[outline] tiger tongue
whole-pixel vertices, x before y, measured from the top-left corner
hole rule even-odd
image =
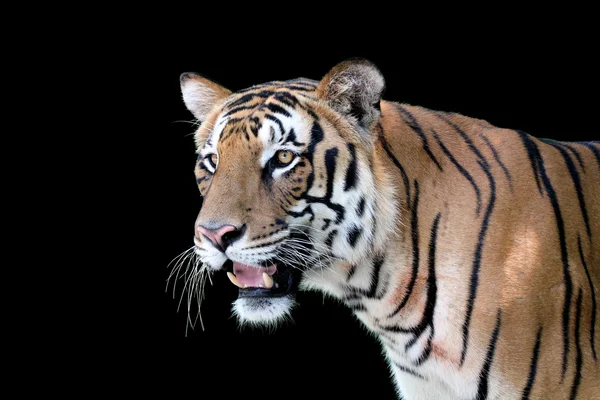
[[[277,264],[274,264],[268,267],[256,267],[234,262],[233,265],[233,273],[236,277],[239,283],[244,287],[263,287],[264,285],[263,273],[266,273],[270,276],[275,273],[277,268]]]

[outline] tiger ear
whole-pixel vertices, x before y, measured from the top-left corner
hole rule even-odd
[[[230,95],[231,91],[214,82],[207,79],[195,73],[188,72],[180,75],[180,83],[183,100],[188,110],[200,121],[204,121],[214,106],[222,100]]]
[[[359,59],[354,59],[342,62],[329,71],[321,81],[317,88],[317,96],[342,115],[353,117],[363,128],[367,128],[380,116],[380,101],[385,89],[385,81],[382,74],[374,64],[367,60]]]

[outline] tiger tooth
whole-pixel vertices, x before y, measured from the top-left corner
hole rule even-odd
[[[272,278],[265,272],[263,272],[262,277],[263,275],[263,280],[265,284],[265,287],[269,289],[273,287],[274,282]]]
[[[240,288],[244,288],[243,287],[239,282],[237,278],[233,273],[229,272],[227,272],[227,275],[231,282],[236,286]]]

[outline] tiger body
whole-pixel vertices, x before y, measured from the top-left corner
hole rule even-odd
[[[497,128],[482,120],[381,100],[378,73],[369,62],[348,62],[336,67],[320,82],[303,79],[261,85],[233,94],[199,77],[202,90],[182,83],[186,105],[203,122],[195,136],[200,156],[195,173],[204,202],[196,226],[223,225],[244,226],[235,240],[220,250],[209,243],[208,236],[196,232],[197,253],[211,270],[222,269],[227,260],[263,267],[275,253],[281,259],[304,260],[300,289],[323,291],[345,303],[382,344],[400,396],[406,399],[547,399],[600,398],[600,377],[597,300],[600,283],[600,145],[596,142],[575,143],[540,140],[519,131]],[[242,322],[270,324],[286,315],[294,304],[293,297],[238,298],[233,308]],[[279,151],[291,151],[295,156],[289,164],[268,164]],[[293,230],[303,231],[310,240],[294,248]],[[206,161],[209,154],[218,154],[218,164]],[[198,104],[212,101],[212,106],[201,111]]]

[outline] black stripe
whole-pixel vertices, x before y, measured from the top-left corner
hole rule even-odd
[[[590,341],[594,360],[597,361],[597,355],[595,347],[595,325],[597,309],[597,302],[595,293],[595,288],[592,281],[583,252],[580,238],[578,235],[578,248],[581,262],[585,270],[590,288],[591,295],[592,301],[592,308],[590,328]]]
[[[419,366],[425,361],[429,358],[432,349],[431,342],[433,335],[434,334],[430,333],[426,346],[423,352],[415,362],[415,366]]]
[[[387,318],[391,318],[401,311],[402,309],[407,303],[412,293],[418,273],[419,263],[419,248],[418,213],[419,191],[419,186],[416,180],[414,182],[415,188],[415,192],[411,213],[411,222],[412,254],[413,261],[412,266],[411,280],[409,282],[406,293],[403,300],[398,305],[393,312],[388,315]]]
[[[307,190],[301,198],[306,200],[308,202],[316,202],[324,204],[329,208],[336,212],[336,223],[338,224],[343,221],[345,213],[345,209],[342,205],[332,202],[331,198],[333,194],[333,190],[337,161],[338,149],[334,147],[329,149],[325,153],[325,166],[327,174],[327,191],[324,197],[317,197],[309,195],[308,194],[314,178],[314,172],[310,173],[307,179]],[[312,164],[312,154],[307,154],[311,162]],[[309,148],[312,146],[312,141]]]
[[[286,239],[279,239],[277,240],[260,244],[248,247],[245,247],[243,250],[255,249],[269,246],[274,245]],[[256,237],[252,238],[252,240],[261,239],[261,238],[265,238],[273,235],[261,235]],[[272,233],[275,233],[281,231],[281,229],[279,230]],[[283,228],[287,228],[287,225],[286,227]]]
[[[426,349],[417,362],[417,364],[420,364],[427,359],[431,350],[431,341],[435,333],[433,321],[434,314],[437,296],[437,287],[435,267],[435,261],[437,241],[437,234],[439,222],[441,217],[441,213],[438,213],[435,218],[431,228],[428,259],[428,276],[427,303],[423,315],[423,323],[431,327],[431,331],[429,337]]]
[[[571,178],[575,187],[575,189],[583,219],[587,230],[588,237],[592,237],[588,214],[583,191],[581,185],[580,177],[576,167],[567,151],[562,147],[560,143],[542,139],[543,142],[557,149],[561,154],[565,162]]]
[[[356,245],[356,243],[362,232],[362,229],[356,226],[352,226],[354,227],[349,231],[347,238],[347,240],[350,245],[353,249]]]
[[[399,170],[401,174],[404,184],[406,191],[406,198],[407,208],[410,210],[411,206],[410,185],[408,177],[404,169],[400,163],[396,158],[392,152],[385,138],[382,127],[381,132],[379,136],[379,141],[386,152],[386,153],[393,163]]]
[[[356,213],[358,217],[362,217],[363,213],[364,213],[365,205],[366,202],[364,197],[361,197],[361,199],[357,207],[356,212]]]
[[[286,137],[284,144],[290,143],[290,142],[295,146],[296,146],[300,147],[305,145],[305,143],[298,142],[296,141],[297,137],[296,138],[295,130],[292,128],[291,128]]]
[[[201,170],[205,171],[212,176],[213,174],[206,166],[204,162],[201,162],[197,164],[197,167]]]
[[[324,244],[327,248],[331,248],[332,244],[334,239],[337,234],[337,230],[332,230],[329,234],[324,243]]]
[[[333,188],[335,176],[337,161],[338,149],[334,147],[326,150],[325,155],[325,165],[327,176],[327,191],[326,198],[330,199],[333,193]]]
[[[260,119],[257,117],[250,117],[248,119],[251,123],[250,125],[250,129],[254,136],[257,137],[258,135],[258,131],[262,128],[262,124],[260,123]]]
[[[348,274],[346,278],[346,281],[348,281],[352,278],[356,271],[357,267],[357,265],[356,264],[352,264],[349,271],[348,270]]]
[[[487,399],[488,393],[488,386],[489,376],[491,365],[493,361],[495,350],[496,345],[499,334],[501,323],[501,310],[498,310],[497,314],[496,323],[488,348],[485,360],[480,376],[478,387],[477,400],[483,400]]]
[[[469,173],[455,158],[447,148],[441,141],[436,131],[432,129],[434,137],[444,153],[456,167],[460,173],[464,176],[471,185],[475,191],[477,204],[476,211],[476,215],[479,216],[481,208],[481,203],[482,203],[480,190],[473,178]]]
[[[385,254],[379,252],[375,257],[373,261],[373,267],[371,276],[370,281],[371,279],[371,284],[368,292],[366,295],[367,298],[374,298],[376,297],[377,289],[379,284],[381,268],[385,260]],[[383,296],[379,297],[376,299],[381,299]]]
[[[218,140],[219,142],[223,142],[232,137],[239,132],[239,127],[235,125],[241,122],[247,120],[247,117],[241,118],[230,117],[222,131],[220,132]]]
[[[310,214],[311,216],[311,222],[314,218],[314,213],[312,210],[311,205],[306,206],[301,212],[295,212],[282,207],[280,208],[287,214],[295,218],[299,218],[305,216],[303,215]]]
[[[496,161],[501,167],[509,183],[511,190],[513,189],[512,180],[511,174],[506,166],[502,161],[498,153],[495,148],[489,140],[485,135],[482,134],[480,135],[485,142],[491,150],[494,157]]]
[[[233,108],[243,104],[252,100],[256,97],[265,98],[266,98],[274,94],[274,92],[270,91],[260,91],[262,92],[251,93],[244,95],[236,100],[229,104],[227,104],[227,106]]]
[[[438,226],[441,215],[439,212],[435,218],[431,228],[429,248],[428,261],[427,299],[424,311],[421,320],[418,325],[414,328],[414,337],[405,344],[405,352],[415,344],[419,337],[426,331],[427,327],[430,327],[428,338],[423,352],[414,363],[418,366],[428,359],[431,352],[431,342],[435,333],[433,319],[436,302],[437,292],[437,287],[435,269],[435,259],[437,235]]]
[[[259,105],[254,104],[256,105],[247,106],[249,105],[244,105],[232,108],[224,114],[223,113],[222,118],[227,117],[240,111],[246,110],[250,110],[255,108]]]
[[[273,95],[273,98],[286,105],[292,108],[294,108],[299,105],[299,102],[297,98],[292,94],[288,92],[278,92]]]
[[[381,300],[387,292],[388,282],[384,280],[384,288],[380,294],[377,294],[377,290],[379,285],[381,269],[385,259],[385,253],[377,253],[372,261],[372,271],[370,275],[370,282],[369,289],[358,288],[351,286],[346,287],[349,293],[343,298],[344,301],[355,300],[362,296],[368,299],[372,299]],[[353,264],[346,280],[347,282],[355,272],[356,266]]]
[[[287,228],[287,226],[283,226],[282,228],[268,232],[264,234],[255,236],[256,237],[252,237],[248,240],[251,242],[259,239],[263,239],[274,235],[282,231]],[[262,228],[264,229],[267,227],[266,226]]]
[[[284,128],[282,123],[277,117],[270,114],[265,114],[264,118],[272,121],[275,122],[278,126],[280,130],[281,135],[283,135],[285,132]]]
[[[542,327],[540,327],[537,333],[535,345],[533,351],[527,383],[522,395],[521,400],[525,400],[529,399],[530,393],[534,383],[537,371],[537,365],[539,356],[539,352],[541,341]]]
[[[319,116],[313,109],[313,108],[307,105],[306,108],[307,113],[316,121],[318,121],[320,120]]]
[[[296,85],[290,85],[285,87],[287,88],[285,89],[300,91],[314,91],[315,89],[315,87],[307,87]]]
[[[268,109],[270,111],[274,113],[283,115],[287,117],[291,117],[291,115],[286,109],[279,105],[274,103],[267,103],[269,104],[265,104],[260,108],[264,107]]]
[[[351,189],[355,186],[357,178],[357,170],[356,153],[355,146],[349,142],[347,145],[350,156],[350,160],[347,171],[346,176],[345,182],[344,191],[347,191]]]
[[[538,162],[536,161],[539,156],[539,151],[537,147],[533,141],[529,139],[529,135],[522,131],[516,130],[522,141],[524,145],[527,152],[536,182],[538,189],[539,193],[543,195],[540,179],[540,175],[539,166]]]
[[[440,119],[444,121],[454,129],[463,139],[470,149],[477,157],[479,159],[486,164],[486,168],[488,166],[485,158],[475,145],[474,145],[472,141],[469,137],[459,126],[455,124],[442,114],[436,113],[435,115]]]
[[[414,332],[414,328],[404,328],[397,325],[385,326],[387,325],[378,325],[378,328],[382,329],[382,330],[390,332],[397,333],[409,334]]]
[[[407,352],[417,341],[421,335],[423,331],[415,332],[418,328],[416,327],[410,328],[411,333],[413,333],[413,337],[405,343],[405,352]]]
[[[313,160],[317,144],[321,142],[324,138],[324,134],[322,129],[319,123],[315,121],[311,129],[311,138],[306,152],[304,155],[308,160],[313,167],[310,173],[307,178],[306,185],[307,188],[306,191],[308,193],[312,187],[314,179],[314,167]]]
[[[488,178],[490,186],[490,198],[479,233],[476,248],[474,253],[472,271],[470,280],[469,295],[465,321],[463,325],[463,337],[464,339],[460,365],[463,365],[466,355],[469,337],[469,328],[477,292],[479,280],[479,273],[481,265],[481,261],[484,242],[488,227],[490,218],[495,204],[496,194],[496,186],[494,178],[488,169],[481,160],[478,160],[479,165]]]
[[[599,166],[600,168],[600,150],[594,146],[594,144],[598,145],[598,142],[575,142],[578,144],[585,146],[591,150],[595,156],[596,159]]]
[[[425,379],[424,376],[409,368],[401,365],[396,362],[394,362],[394,365],[400,370],[404,372],[419,378],[421,379]]]
[[[582,290],[583,289],[579,288],[577,301],[576,306],[575,334],[576,356],[576,368],[574,380],[571,389],[570,400],[576,399],[578,389],[581,379],[581,372],[583,360],[582,359],[582,354],[580,342],[580,322],[581,312],[582,294]]]
[[[545,169],[544,161],[535,142],[525,133],[521,131],[517,131],[530,157],[531,164],[535,165],[550,201],[552,206],[556,221],[559,238],[565,290],[565,296],[563,308],[562,322],[563,332],[563,349],[562,368],[561,383],[564,378],[568,363],[568,354],[570,349],[569,338],[570,305],[572,296],[572,281],[569,266],[569,260],[565,234],[564,224],[556,193],[548,176]]]
[[[433,154],[429,146],[427,138],[424,133],[421,127],[412,113],[405,109],[399,104],[396,104],[398,110],[402,119],[413,131],[417,133],[423,145],[424,150],[431,160],[432,160],[441,172],[443,169],[439,162]]]
[[[560,141],[560,145],[569,150],[574,155],[578,162],[583,172],[585,172],[585,168],[581,154],[580,154],[578,149],[577,149],[569,143],[561,142]]]
[[[311,140],[308,147],[307,152],[311,157],[310,158],[311,163],[312,161],[312,155],[315,153],[316,145],[322,141],[324,137],[324,134],[322,129],[319,123],[315,121],[311,129]]]

